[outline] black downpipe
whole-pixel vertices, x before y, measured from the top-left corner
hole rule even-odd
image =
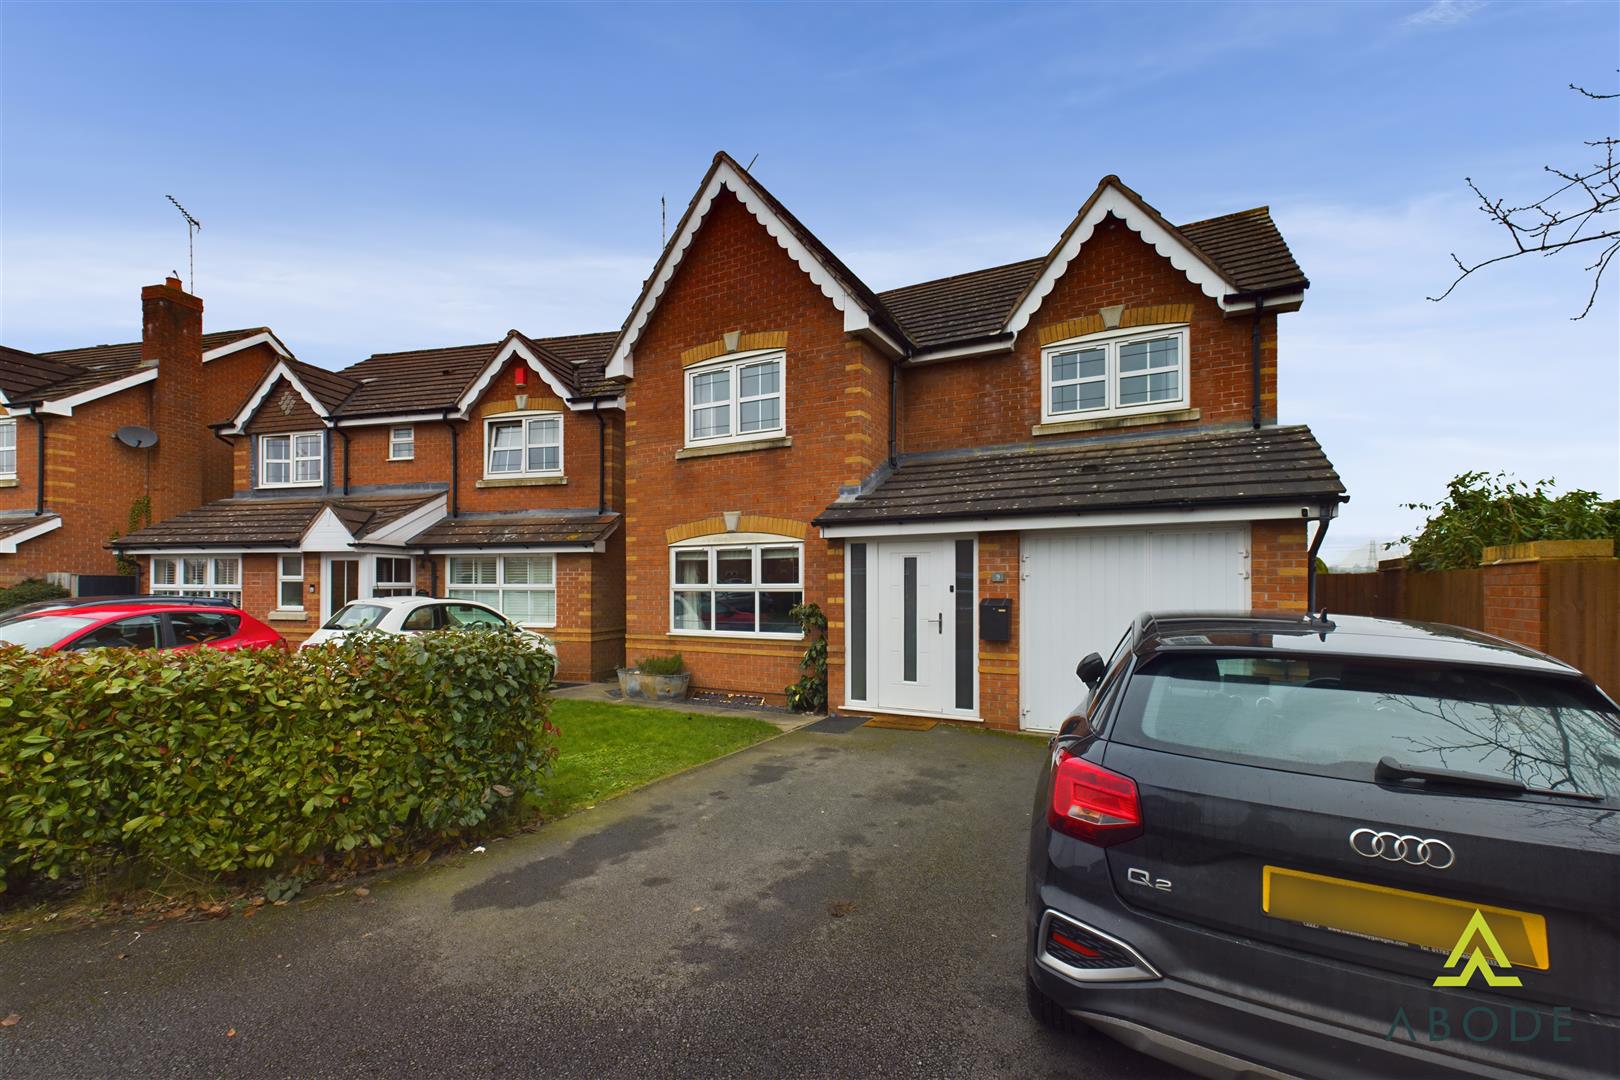
[[[1333,508],[1331,504],[1323,504],[1319,509],[1318,527],[1310,545],[1308,556],[1307,576],[1308,612],[1315,613],[1319,610],[1317,600],[1317,560],[1331,521]]]
[[[1253,400],[1252,427],[1257,430],[1262,427],[1262,376],[1261,372],[1262,358],[1262,325],[1263,297],[1257,294],[1254,298],[1254,316],[1252,334],[1252,390]]]
[[[449,517],[454,518],[458,517],[459,503],[459,431],[457,425],[449,419],[448,409],[443,418],[449,429],[451,444],[451,472]]]
[[[36,464],[37,475],[35,516],[43,516],[45,512],[46,495],[45,491],[46,477],[46,442],[44,417],[35,406],[30,413],[35,422],[36,428],[37,457]]]
[[[350,485],[350,438],[344,429],[334,426],[333,430],[339,435],[343,442],[342,461],[342,482],[341,493],[345,496],[349,495]]]
[[[605,420],[600,411],[600,399],[593,399],[593,412],[598,420],[599,434],[599,515],[607,514],[606,477],[605,453],[606,449],[606,429]]]
[[[897,441],[899,369],[899,361],[891,359],[888,437],[888,465],[891,470],[897,467]]]

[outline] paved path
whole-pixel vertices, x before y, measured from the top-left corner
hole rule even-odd
[[[319,894],[247,919],[163,923],[132,941],[138,924],[0,935],[0,1016],[17,1011],[20,1023],[0,1030],[0,1078],[83,1077],[790,1076],[1164,1076],[1166,1069],[1107,1040],[1050,1036],[1027,1018],[1022,999],[1020,907],[1024,839],[1041,742],[946,728],[923,733],[861,729],[844,735],[798,731],[516,839],[441,865],[372,880],[370,896]]]

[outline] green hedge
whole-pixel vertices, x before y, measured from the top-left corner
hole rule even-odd
[[[285,868],[320,855],[375,848],[385,855],[471,830],[537,788],[555,753],[547,694],[553,660],[512,633],[447,631],[423,636],[361,635],[342,645],[305,650],[146,652],[119,649],[63,654],[0,650],[0,889],[35,878],[80,877],[90,869],[133,859],[204,874]]]

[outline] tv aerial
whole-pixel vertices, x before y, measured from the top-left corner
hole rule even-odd
[[[194,237],[201,227],[201,223],[183,206],[171,194],[165,197],[180,211],[188,226],[188,265],[190,280],[189,291],[195,294],[194,254]]]

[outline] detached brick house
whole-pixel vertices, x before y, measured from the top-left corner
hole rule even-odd
[[[512,330],[499,342],[377,355],[336,373],[286,357],[263,375],[213,428],[234,449],[232,493],[118,540],[119,549],[140,559],[154,593],[225,594],[299,641],[350,601],[366,597],[421,594],[481,600],[553,638],[559,649],[559,674],[564,679],[608,677],[623,659],[622,390],[601,374],[613,333],[535,339]]]
[[[1277,316],[1300,307],[1308,284],[1264,207],[1175,227],[1115,177],[1104,178],[1046,256],[876,294],[731,157],[716,156],[611,349],[605,375],[625,383],[626,646],[630,657],[680,651],[699,686],[777,699],[796,676],[804,644],[788,610],[804,598],[828,613],[831,705],[847,712],[911,714],[1036,729],[1055,728],[1081,693],[1073,669],[1085,651],[1110,652],[1130,617],[1145,607],[1305,609],[1307,595],[1306,520],[1332,515],[1345,490],[1308,429],[1276,424]]]
[[[143,289],[141,341],[35,353],[0,346],[0,586],[53,572],[93,575],[115,575],[116,558],[106,545],[111,536],[145,520],[160,520],[230,492],[230,448],[208,437],[207,420],[236,402],[279,359],[291,356],[275,334],[263,327],[203,333],[203,301],[183,291],[177,278]],[[136,447],[117,440],[118,431],[141,427],[156,435],[155,445]]]

